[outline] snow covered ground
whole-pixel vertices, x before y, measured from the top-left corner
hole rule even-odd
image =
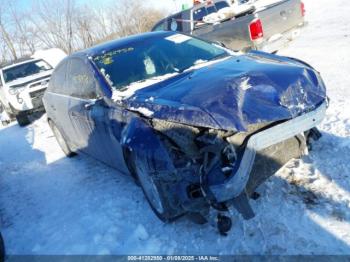
[[[350,6],[347,0],[305,0],[309,24],[298,38],[280,53],[301,58],[321,71],[329,91],[331,102],[326,119],[320,127],[324,136],[314,147],[314,151],[308,156],[291,162],[258,190],[263,196],[252,204],[257,215],[253,220],[245,221],[238,217],[234,222],[234,227],[228,237],[221,237],[210,225],[198,226],[183,218],[171,224],[164,224],[157,219],[148,206],[140,189],[128,178],[86,156],[80,156],[70,159],[65,159],[43,117],[25,129],[13,124],[0,130],[0,228],[9,254],[350,254],[350,56]]]

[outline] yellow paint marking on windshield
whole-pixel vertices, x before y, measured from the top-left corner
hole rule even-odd
[[[108,56],[109,57],[104,57],[103,60],[103,64],[108,65],[112,63],[113,63],[113,61],[112,57]]]
[[[114,50],[107,52],[102,55],[101,55],[94,57],[94,61],[103,63],[104,65],[108,65],[113,63],[114,61],[113,57],[114,58],[119,55],[134,51],[134,48],[132,47],[127,47],[129,48],[117,49],[119,50]]]

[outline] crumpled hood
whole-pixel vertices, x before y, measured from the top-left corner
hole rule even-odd
[[[195,126],[237,131],[246,131],[248,126],[252,124],[267,123],[283,120],[290,119],[316,108],[326,99],[326,92],[324,84],[321,78],[315,70],[300,62],[294,60],[256,51],[250,54],[230,58],[212,65],[178,75],[164,81],[139,90],[131,97],[123,102],[130,110],[142,112],[147,111],[149,117],[172,121]]]

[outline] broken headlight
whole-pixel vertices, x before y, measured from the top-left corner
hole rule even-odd
[[[200,151],[203,156],[203,166],[202,168],[205,173],[209,173],[214,167],[220,167],[221,170],[225,177],[231,174],[237,159],[237,154],[235,146],[229,143],[227,140],[228,137],[232,136],[233,133],[224,131],[210,129],[205,131],[201,136],[197,137],[197,141],[200,145]]]

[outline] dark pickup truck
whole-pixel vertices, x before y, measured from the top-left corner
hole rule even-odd
[[[254,4],[230,5],[229,2],[221,0],[211,0],[175,14],[161,20],[153,27],[152,31],[168,30],[185,33],[215,42],[219,42],[234,50],[245,50],[256,49],[270,52],[274,52],[293,39],[299,34],[300,29],[304,24],[304,19],[305,11],[304,4],[299,0],[292,0],[270,1],[258,0]],[[232,11],[231,16],[226,18],[222,18],[220,21],[208,22],[206,18],[211,15],[225,13]]]

